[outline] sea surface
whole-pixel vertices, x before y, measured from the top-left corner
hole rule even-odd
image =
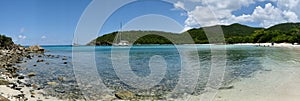
[[[32,59],[27,59],[25,63],[21,64],[24,70],[19,72],[26,74],[33,71],[38,75],[27,81],[38,85],[46,91],[48,96],[55,96],[64,99],[105,99],[105,93],[112,95],[116,92],[125,90],[133,92],[142,98],[152,97],[156,99],[176,98],[186,94],[197,95],[205,92],[206,87],[221,87],[231,83],[231,82],[240,78],[251,78],[255,72],[262,71],[271,71],[269,67],[286,68],[299,65],[300,59],[300,53],[294,50],[282,48],[262,47],[242,45],[206,45],[152,45],[125,47],[103,46],[81,46],[77,47],[67,46],[41,46],[48,51],[43,55],[37,55]],[[56,82],[56,85],[49,85],[48,82]],[[44,60],[44,62],[36,62],[40,59]]]

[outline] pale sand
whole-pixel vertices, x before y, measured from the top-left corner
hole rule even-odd
[[[296,61],[291,61],[279,63],[273,63],[273,66],[267,65],[263,66],[266,71],[259,71],[253,74],[254,75],[250,78],[245,78],[238,81],[231,83],[234,87],[233,89],[221,90],[219,90],[217,95],[214,100],[215,101],[300,101],[300,67],[298,61],[299,58],[295,58]],[[279,44],[275,46],[277,47],[290,48],[296,52],[298,51],[299,47],[300,46],[295,46],[287,44]],[[288,65],[290,64],[294,64],[295,62],[295,65]]]
[[[290,68],[286,70],[274,70],[266,72],[267,71],[256,73],[256,75],[252,78],[246,78],[241,80],[241,81],[233,83],[234,87],[233,89],[224,90],[220,90],[217,95],[215,99],[215,101],[299,101],[300,99],[300,68]]]
[[[291,67],[285,65],[291,63],[291,61],[290,62],[282,63],[276,63],[275,62],[273,66],[264,66],[264,71],[259,71],[254,73],[251,78],[245,78],[237,80],[231,83],[234,87],[233,89],[218,90],[216,96],[213,98],[201,98],[201,96],[202,95],[198,96],[191,97],[190,101],[226,101],[300,101],[300,67],[298,62],[298,64]],[[286,44],[288,43],[283,43],[281,44],[275,44],[273,47],[285,48],[293,50],[297,52],[300,48],[300,46],[298,45]],[[271,45],[271,43],[260,43],[260,47],[261,46],[266,45],[264,46]],[[234,44],[237,45],[259,45],[259,44],[255,44],[250,43],[246,44]]]
[[[271,44],[273,43],[239,43],[237,44],[232,44],[235,45],[243,45],[254,46],[269,47],[277,47],[288,48],[295,49],[293,48],[297,49],[300,48],[300,45],[293,45],[290,43],[274,43],[274,45]]]
[[[12,97],[18,95],[18,94],[22,94],[20,91],[23,91],[23,93],[24,95],[25,93],[25,97],[28,98],[28,101],[35,101],[39,100],[46,101],[60,101],[60,100],[54,97],[48,96],[46,97],[41,94],[45,92],[42,90],[34,90],[34,92],[32,93],[29,91],[33,89],[32,87],[21,87],[23,88],[19,91],[17,90],[12,89],[8,87],[5,85],[0,85],[0,93],[2,96],[7,98],[12,101],[20,101],[18,100],[23,101],[19,99],[15,98],[17,97]],[[0,76],[3,77],[8,78],[5,80],[7,80],[11,82],[18,80],[19,79],[13,78],[13,79],[6,77],[3,75]],[[21,80],[19,81],[25,82],[25,79]],[[31,95],[34,95],[34,97],[31,97]]]
[[[39,100],[46,101],[60,101],[56,98],[52,97],[45,97],[42,95],[37,93],[40,92],[44,92],[41,90],[37,90],[33,92],[35,93],[34,96],[36,97],[32,98],[29,89],[30,91],[30,88],[24,87],[21,91],[24,91],[25,97],[28,98],[28,101],[35,101]],[[21,93],[20,92],[20,91],[14,90],[10,88],[5,86],[6,85],[1,85],[0,88],[0,92],[2,96],[7,98],[12,101],[18,101],[18,99],[12,96],[14,96],[19,94],[23,94]]]

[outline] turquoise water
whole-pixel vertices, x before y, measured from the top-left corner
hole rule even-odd
[[[79,86],[76,83],[76,76],[90,76],[89,71],[98,73],[97,75],[102,81],[106,87],[114,91],[125,90],[129,90],[141,95],[152,92],[157,96],[163,96],[169,92],[173,91],[177,86],[183,72],[184,66],[190,66],[187,68],[192,68],[196,71],[189,71],[190,74],[199,74],[198,77],[185,78],[188,79],[193,78],[196,83],[195,88],[191,91],[184,91],[184,93],[195,94],[201,94],[209,80],[211,69],[217,67],[218,69],[219,64],[225,63],[225,67],[220,69],[225,69],[224,82],[222,83],[230,83],[230,81],[240,78],[250,78],[254,72],[258,71],[265,70],[265,66],[280,66],[277,64],[283,64],[287,61],[295,63],[299,63],[297,56],[300,56],[297,52],[288,49],[264,47],[249,46],[227,45],[180,45],[176,46],[172,45],[154,45],[152,46],[115,47],[109,46],[95,46],[97,47],[89,46],[76,47],[68,46],[42,46],[48,51],[44,54],[50,54],[55,56],[49,56],[37,57],[32,60],[29,60],[25,65],[28,69],[23,73],[32,72],[32,71],[37,72],[38,76],[32,79],[30,82],[41,84],[53,96],[68,97],[64,95],[80,95],[83,88],[89,85]],[[152,75],[150,74],[156,71],[151,71],[151,61],[154,61],[153,67],[160,71],[160,66],[154,63],[161,64],[165,63],[166,68],[165,70],[165,74],[160,76],[162,79],[154,86],[149,89],[141,89],[126,83],[120,77],[119,72],[124,76],[132,76],[127,70],[123,70],[117,72],[111,57],[128,60],[129,66],[134,74],[139,77],[146,77]],[[46,85],[49,81],[55,81],[61,84],[55,87]],[[82,57],[76,58],[77,59],[72,61],[73,53],[83,54]],[[36,63],[36,59],[43,59],[50,64],[40,63]],[[65,77],[65,81],[61,82],[57,79],[60,76]],[[181,55],[187,56],[189,61],[183,61]],[[82,74],[76,74],[77,69],[79,71],[87,71]],[[97,95],[92,92],[86,93],[89,96]],[[96,70],[91,70],[94,65],[95,62]],[[128,56],[123,56],[124,53],[128,53]],[[161,58],[153,58],[155,56],[159,56]],[[92,80],[86,83],[90,83],[92,81],[98,81],[96,80]],[[76,64],[81,66],[73,67]],[[92,56],[94,60],[89,60]],[[62,58],[67,58],[67,60],[62,60]],[[180,52],[181,48],[185,51]],[[62,93],[57,93],[61,91],[65,91]],[[31,66],[35,64],[38,66]],[[126,65],[120,64],[125,67]],[[92,77],[86,77],[87,79]],[[200,65],[197,64],[198,61]]]

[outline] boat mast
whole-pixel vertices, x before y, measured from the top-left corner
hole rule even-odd
[[[120,24],[120,39],[119,39],[121,43],[122,37],[122,21]]]

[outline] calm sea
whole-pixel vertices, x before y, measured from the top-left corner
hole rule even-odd
[[[252,77],[254,72],[261,71],[269,71],[273,68],[287,68],[295,66],[299,66],[300,58],[299,52],[291,49],[264,47],[233,45],[180,45],[176,46],[172,45],[151,45],[147,46],[120,47],[104,46],[82,46],[78,47],[66,46],[43,46],[48,52],[44,53],[52,56],[35,57],[22,65],[27,69],[22,73],[35,72],[39,74],[28,82],[36,83],[44,87],[50,95],[65,98],[76,95],[97,96],[100,90],[107,90],[113,92],[123,90],[128,90],[136,93],[142,96],[148,94],[158,96],[163,96],[170,92],[174,91],[177,87],[183,83],[188,86],[194,86],[192,90],[188,87],[180,86],[185,91],[179,90],[175,90],[181,93],[200,94],[205,89],[210,79],[215,79],[217,83],[219,78],[223,79],[222,84],[230,83],[232,81],[241,78],[247,78]],[[55,87],[47,85],[47,82],[54,82],[60,83]],[[36,63],[37,58],[45,60],[43,63]],[[58,77],[63,77],[65,81],[59,81]],[[96,86],[101,86],[98,90]]]

